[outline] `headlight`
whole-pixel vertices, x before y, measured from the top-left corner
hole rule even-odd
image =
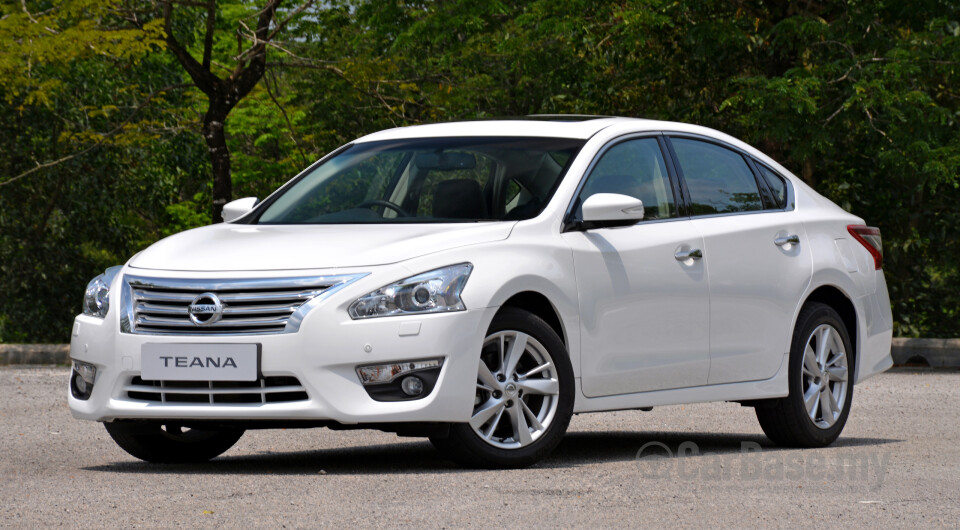
[[[464,263],[423,273],[383,287],[358,299],[350,305],[348,311],[352,319],[370,318],[410,314],[462,311],[465,307],[460,297],[461,292],[473,268],[472,264]]]
[[[110,286],[117,273],[122,269],[122,266],[115,266],[107,269],[104,273],[99,275],[89,282],[85,290],[83,306],[83,314],[104,318],[108,311],[109,307],[109,294]]]

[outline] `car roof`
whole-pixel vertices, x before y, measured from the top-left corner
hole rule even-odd
[[[736,138],[717,130],[693,124],[636,118],[569,114],[563,115],[542,114],[515,118],[451,122],[401,127],[376,132],[357,139],[354,143],[423,138],[458,137],[482,137],[489,136],[566,138],[588,140],[602,130],[612,127],[619,133],[627,134],[641,132],[686,133],[708,137],[725,142],[749,153],[779,171],[791,175],[789,171],[764,153]]]
[[[617,123],[634,122],[639,126],[644,122],[659,123],[654,121],[631,118],[572,115],[537,115],[529,117],[505,119],[451,122],[393,128],[373,133],[360,138],[355,142],[368,142],[386,140],[438,137],[501,136],[519,136],[588,139],[601,130]]]
[[[636,118],[569,114],[565,115],[542,114],[515,118],[451,122],[401,127],[376,132],[357,139],[354,143],[423,138],[487,136],[565,138],[588,140],[602,130],[613,127],[616,134],[625,134],[649,132],[684,133],[712,138],[734,146],[753,156],[793,182],[794,185],[815,196],[820,196],[786,168],[764,153],[744,142],[723,132],[702,126],[686,123]]]
[[[681,132],[698,134],[728,141],[742,147],[746,144],[719,131],[692,124],[636,118],[580,115],[532,115],[519,118],[451,122],[401,127],[376,132],[357,139],[356,143],[419,138],[489,136],[570,138],[587,140],[602,130],[614,126],[624,131],[635,132],[661,131],[668,132]]]

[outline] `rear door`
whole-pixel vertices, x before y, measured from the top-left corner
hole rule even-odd
[[[784,187],[773,191],[750,158],[729,145],[703,138],[671,135],[670,145],[689,200],[688,207],[693,223],[704,238],[703,260],[709,279],[710,303],[710,360],[709,384],[762,380],[775,375],[788,348],[793,326],[793,313],[810,279],[812,263],[801,220],[786,199],[781,205],[774,197],[785,192],[786,181],[780,182]]]

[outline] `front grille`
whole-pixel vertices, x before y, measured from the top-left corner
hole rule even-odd
[[[146,278],[127,276],[125,298],[126,312],[124,330],[135,333],[198,335],[233,334],[262,334],[295,332],[309,307],[308,302],[331,293],[362,275],[342,275],[322,277],[274,279],[218,280],[185,280]],[[204,314],[190,314],[191,304],[196,312],[198,307],[206,307]]]
[[[309,400],[308,394],[295,376],[272,376],[262,378],[257,381],[145,381],[140,377],[134,377],[125,388],[127,397],[132,400],[160,403],[238,404],[259,404],[292,402]]]
[[[214,292],[222,302],[222,319],[201,327],[189,319],[188,308],[195,299],[208,291],[171,290],[140,286],[133,286],[135,330],[145,332],[227,333],[246,332],[282,332],[291,314],[303,304],[325,291],[330,285],[320,285],[304,290],[247,290],[233,289]]]

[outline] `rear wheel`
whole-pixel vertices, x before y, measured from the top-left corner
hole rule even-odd
[[[800,312],[791,348],[789,371],[789,396],[756,408],[757,417],[764,432],[777,445],[805,447],[820,447],[828,445],[838,438],[848,418],[853,394],[853,356],[848,332],[838,313],[829,306],[821,303],[810,303]]]
[[[456,462],[469,467],[496,468],[512,468],[528,466],[549,454],[562,439],[572,415],[574,395],[572,367],[562,341],[542,319],[528,312],[507,307],[494,318],[482,348],[478,368],[474,408],[469,423],[452,425],[448,437],[431,437],[431,442],[441,451]]]
[[[232,447],[244,433],[244,429],[227,429],[207,430],[188,428],[179,425],[144,422],[125,422],[119,421],[104,424],[109,434],[119,446],[134,457],[153,463],[191,463],[204,462],[220,455]]]

